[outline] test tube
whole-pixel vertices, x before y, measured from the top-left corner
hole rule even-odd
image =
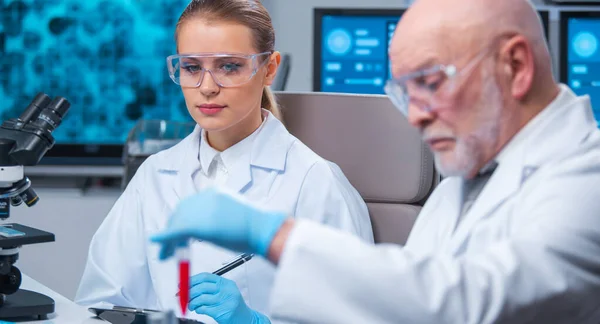
[[[189,246],[181,247],[177,249],[178,264],[179,274],[179,301],[181,309],[182,316],[185,316],[189,300],[190,278],[190,267],[189,250]]]

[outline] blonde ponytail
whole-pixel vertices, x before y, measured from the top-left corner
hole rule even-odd
[[[276,118],[283,122],[281,109],[280,110],[273,93],[269,87],[264,87],[263,90],[261,102],[262,109],[263,108],[270,111]]]

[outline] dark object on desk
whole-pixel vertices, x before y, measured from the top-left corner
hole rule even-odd
[[[5,237],[0,234],[0,248],[7,255],[0,255],[0,318],[35,317],[41,319],[54,312],[55,306],[54,300],[44,295],[31,291],[19,289],[21,282],[21,271],[14,265],[18,258],[18,247],[23,245],[50,242],[55,240],[54,234],[18,224],[3,224],[0,229],[8,229],[14,232],[19,232],[24,234],[22,235],[10,237]]]
[[[24,166],[34,166],[38,164],[47,151],[53,147],[55,142],[53,131],[59,126],[70,107],[70,103],[62,97],[51,98],[43,93],[39,93],[26,107],[19,117],[6,120],[0,126],[0,181],[2,185],[0,189],[0,219],[4,220],[10,217],[10,207],[24,204],[29,207],[33,206],[39,201],[39,197],[31,187],[31,182],[24,174]],[[33,317],[44,318],[48,314],[54,312],[54,301],[50,298],[41,294],[24,290],[19,290],[22,276],[20,270],[14,266],[19,256],[19,248],[24,245],[41,243],[54,241],[54,234],[17,224],[5,224],[0,227],[0,319]]]
[[[53,313],[55,309],[55,304],[53,299],[39,293],[27,290],[19,289],[15,293],[8,295],[2,295],[5,296],[2,307],[0,307],[0,318],[6,319],[13,318],[36,317],[41,320],[46,318],[48,313],[49,314]]]
[[[144,324],[151,323],[150,318],[164,314],[169,317],[170,313],[164,313],[156,310],[140,309],[116,306],[112,308],[88,308],[88,310],[101,319],[114,324]],[[187,319],[175,318],[175,322],[181,324],[203,324],[203,322]]]

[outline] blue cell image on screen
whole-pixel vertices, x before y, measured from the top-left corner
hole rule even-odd
[[[139,118],[151,119],[190,120],[180,88],[171,81],[167,74],[166,57],[176,51],[173,36],[176,22],[189,0],[109,0],[93,1],[71,0],[0,0],[0,116],[2,120],[18,117],[38,92],[44,92],[51,96],[62,96],[68,99],[72,105],[61,126],[53,133],[58,144],[124,144],[127,133]]]
[[[390,67],[387,54],[388,46],[399,19],[399,16],[342,16],[324,15],[322,21],[321,61],[314,64],[321,64],[321,73],[320,77],[321,87],[320,91],[327,92],[359,93],[370,94],[384,94],[383,87],[390,74]]]
[[[600,18],[570,18],[568,22],[568,82],[574,92],[580,95],[589,94],[596,119],[600,127]]]

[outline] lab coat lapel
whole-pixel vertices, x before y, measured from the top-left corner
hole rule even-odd
[[[451,249],[456,253],[460,253],[467,245],[469,236],[478,222],[492,215],[502,204],[519,190],[521,186],[535,174],[544,164],[568,154],[572,150],[577,149],[580,143],[592,132],[596,130],[596,125],[588,97],[576,97],[573,92],[561,84],[561,89],[566,90],[548,109],[547,114],[524,139],[524,143],[511,152],[509,157],[503,159],[469,211],[461,220],[452,239]],[[457,205],[462,205],[461,199]]]
[[[174,178],[176,182],[174,186],[174,190],[178,200],[181,200],[196,193],[196,189],[193,178],[193,173],[199,164],[198,157],[201,130],[199,126],[196,126],[193,132],[183,140],[178,147],[178,151],[173,156],[182,156],[181,160],[175,162],[177,166],[177,171],[180,175]]]
[[[227,188],[234,191],[243,193],[251,182],[252,181],[251,168],[249,163],[237,163],[235,169],[231,170],[230,176],[228,178],[226,184]]]
[[[460,218],[459,224],[455,224],[455,231],[451,241],[451,250],[456,253],[460,253],[465,248],[473,228],[480,221],[493,213],[501,204],[518,191],[521,183],[522,166],[517,164],[517,160],[512,159],[498,166],[489,180],[468,212]],[[459,195],[460,197],[457,204],[459,211],[462,209],[462,197],[463,191],[461,187]],[[465,180],[460,180],[463,185]]]
[[[175,192],[177,196],[178,199],[181,200],[192,195],[196,193],[196,190],[194,182],[192,176],[192,174],[187,174],[183,173],[179,180],[176,186],[175,187]]]
[[[461,206],[460,202],[462,198],[462,189],[463,183],[461,179],[457,177],[455,177],[445,180],[444,187],[444,191],[441,195],[439,203],[433,212],[443,215],[443,219],[439,221],[447,225],[439,226],[436,235],[437,246],[447,246],[451,238],[453,231],[456,227],[457,222],[460,215]]]
[[[295,138],[287,131],[285,127],[273,114],[265,110],[266,119],[253,142],[250,155],[245,156],[244,159],[249,159],[243,163],[236,163],[236,167],[229,176],[226,184],[227,188],[242,193],[248,189],[253,180],[253,170],[257,168],[280,171],[284,171],[287,153]]]

